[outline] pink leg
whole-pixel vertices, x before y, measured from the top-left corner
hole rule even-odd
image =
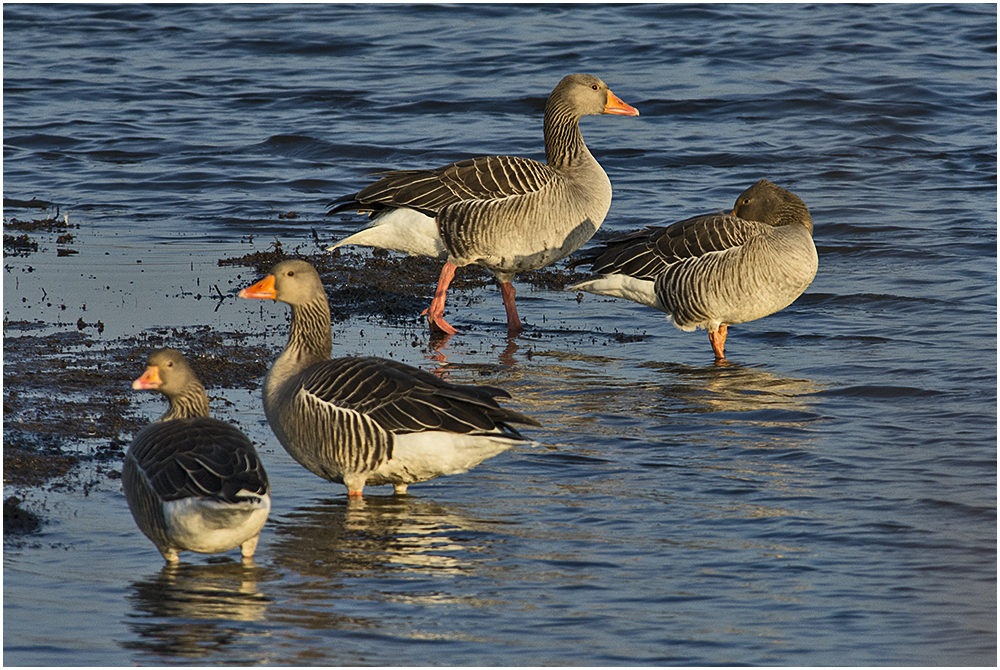
[[[725,355],[724,351],[727,332],[727,324],[721,324],[716,332],[709,332],[709,337],[716,359],[721,360],[725,359]]]
[[[515,301],[515,290],[511,282],[501,283],[501,291],[507,315],[508,329],[508,336],[512,337],[520,334],[523,328],[517,312]]]
[[[427,315],[430,326],[432,330],[437,330],[452,335],[459,332],[444,320],[443,313],[447,290],[455,274],[456,266],[450,262],[446,262],[441,272],[434,298],[429,308],[423,311],[420,315]]]

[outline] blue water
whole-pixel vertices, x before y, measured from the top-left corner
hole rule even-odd
[[[234,5],[4,5],[4,197],[53,201],[74,225],[76,255],[58,256],[56,240],[42,235],[37,253],[4,259],[5,338],[31,337],[43,331],[7,329],[7,321],[38,320],[72,331],[77,318],[105,323],[104,341],[176,326],[255,332],[252,343],[278,353],[287,333],[284,307],[245,304],[231,295],[260,276],[216,261],[275,244],[311,250],[358,228],[357,218],[323,215],[332,198],[355,191],[380,169],[431,167],[483,153],[542,157],[541,116],[547,94],[565,73],[596,73],[641,117],[586,117],[580,127],[616,189],[604,231],[625,231],[725,208],[754,181],[765,177],[801,196],[813,214],[821,269],[805,295],[780,314],[730,329],[729,366],[714,366],[705,333],[680,333],[655,311],[630,303],[518,285],[526,337],[507,342],[498,290],[492,288],[451,295],[448,320],[464,332],[435,352],[420,322],[360,317],[335,324],[335,355],[386,355],[429,369],[446,360],[450,379],[503,386],[545,428],[528,432],[540,444],[494,457],[470,473],[416,486],[401,500],[374,489],[361,507],[292,462],[269,433],[256,389],[210,389],[215,415],[237,423],[259,444],[274,486],[274,506],[252,570],[233,560],[190,556],[172,572],[132,523],[117,481],[100,477],[92,487],[5,488],[49,520],[38,535],[4,549],[4,660],[7,665],[244,664],[505,665],[996,665],[996,395],[997,13],[995,5],[593,5],[578,6]],[[162,401],[133,398],[143,416],[163,413]],[[206,300],[214,284],[227,299]]]

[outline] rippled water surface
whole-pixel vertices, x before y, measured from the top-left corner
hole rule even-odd
[[[350,319],[335,325],[335,355],[375,354],[431,369],[445,361],[450,379],[501,386],[545,428],[529,432],[539,445],[508,452],[463,475],[415,486],[401,499],[374,488],[361,506],[290,461],[265,424],[257,389],[211,389],[215,414],[238,424],[259,444],[274,486],[274,506],[252,569],[233,559],[192,556],[172,571],[134,526],[117,482],[104,478],[90,488],[14,490],[48,518],[40,532],[4,551],[4,660],[8,665],[153,664],[869,664],[996,664],[996,5],[638,6],[173,5],[156,7],[4,4],[4,197],[52,201],[77,225],[74,255],[58,255],[55,240],[29,255],[4,258],[4,321],[101,322],[105,340],[173,326],[243,329],[276,354],[285,341],[285,308],[230,299],[258,276],[248,268],[217,266],[217,259],[280,244],[312,250],[359,227],[355,217],[323,217],[329,200],[362,187],[378,169],[429,167],[480,154],[542,155],[541,116],[549,90],[570,71],[598,74],[642,116],[585,118],[584,138],[611,177],[616,196],[602,231],[625,231],[725,208],[751,183],[765,177],[801,195],[813,214],[821,269],[806,294],[782,313],[730,329],[729,366],[714,366],[705,334],[676,331],[658,312],[630,303],[519,285],[527,336],[508,342],[495,288],[454,294],[448,318],[464,332],[435,352],[419,320]],[[142,396],[139,411],[158,416],[164,403]],[[34,334],[5,328],[7,339]]]

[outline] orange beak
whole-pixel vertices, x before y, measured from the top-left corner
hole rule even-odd
[[[610,114],[633,116],[639,116],[639,111],[635,108],[629,105],[612,93],[609,88],[607,95],[607,102],[603,113]]]
[[[134,381],[132,385],[133,389],[140,390],[157,390],[162,383],[159,373],[158,366],[152,365],[147,367],[143,375]]]
[[[274,275],[267,275],[265,278],[251,286],[243,289],[239,292],[238,296],[243,298],[276,299],[275,280]]]

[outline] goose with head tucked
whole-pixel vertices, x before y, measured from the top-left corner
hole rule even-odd
[[[565,289],[628,299],[666,312],[680,330],[706,329],[717,361],[724,361],[727,326],[759,319],[782,310],[796,300],[812,282],[818,269],[818,258],[812,236],[813,224],[808,208],[798,196],[762,178],[738,197],[732,212],[690,218],[665,227],[648,227],[584,253],[573,264],[590,264],[597,277],[574,284]]]
[[[288,345],[267,372],[262,391],[265,415],[277,439],[295,460],[319,477],[345,485],[351,498],[361,498],[365,485],[393,485],[396,494],[405,493],[409,484],[466,471],[515,445],[529,443],[511,424],[540,425],[534,419],[499,405],[494,398],[510,398],[509,394],[495,387],[454,384],[410,365],[375,357],[349,357],[332,359],[331,312],[321,280],[313,265],[295,259],[276,264],[264,279],[240,291],[240,297],[277,300],[291,305],[292,315]]]
[[[166,396],[170,403],[168,412],[137,434],[125,456],[122,473],[123,488],[129,508],[139,528],[154,544],[169,564],[177,563],[179,551],[218,553],[240,547],[244,561],[251,561],[270,510],[270,489],[267,475],[251,441],[237,427],[210,417],[208,401],[204,388],[180,352],[165,347],[150,353],[145,373],[132,384],[134,389],[156,390]]]
[[[584,142],[578,125],[582,116],[607,114],[638,116],[638,111],[614,95],[602,80],[592,75],[574,74],[562,79],[549,96],[544,116],[545,163],[513,156],[488,156],[460,161],[437,169],[391,171],[361,191],[337,200],[329,213],[350,210],[369,213],[373,218],[371,226],[338,242],[332,249],[345,245],[373,246],[445,261],[431,306],[425,311],[432,330],[452,334],[458,332],[444,320],[445,295],[458,267],[476,263],[492,271],[500,283],[510,337],[519,334],[523,328],[515,306],[514,274],[546,267],[583,246],[601,225],[610,207],[612,196],[611,182]]]

